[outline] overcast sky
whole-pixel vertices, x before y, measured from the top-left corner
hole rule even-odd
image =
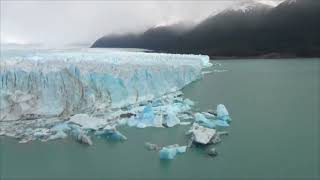
[[[112,33],[139,32],[155,25],[171,23],[179,21],[190,21],[197,22],[212,14],[215,14],[243,0],[221,0],[191,1],[187,0],[181,1],[139,1],[135,0],[129,1],[111,1],[107,0],[103,1],[74,1],[70,0],[60,1],[17,1],[1,0],[1,43],[40,43],[48,45],[57,46],[73,43],[91,42],[104,35]],[[280,0],[254,0],[273,5],[277,4]]]

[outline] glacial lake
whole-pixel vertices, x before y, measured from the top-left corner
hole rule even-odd
[[[145,142],[167,145],[178,143],[182,145],[186,143],[185,132],[190,126],[180,126],[172,128],[151,128],[141,129],[122,127],[118,129],[129,138],[124,142],[110,142],[103,139],[93,138],[94,145],[89,147],[79,144],[72,139],[68,139],[46,142],[33,142],[25,144],[19,144],[17,140],[1,136],[0,153],[0,179],[142,179],[292,179],[318,179],[320,175],[319,139],[320,123],[320,59],[284,59],[282,60],[238,60],[212,61],[214,65],[221,62],[221,66],[214,66],[215,72],[205,75],[203,79],[186,86],[183,90],[185,96],[198,103],[194,109],[202,111],[215,108],[217,104],[221,103],[225,104],[229,111],[233,120],[231,125],[228,129],[229,136],[224,137],[222,143],[216,146],[219,154],[216,158],[209,158],[202,148],[193,148],[185,154],[179,155],[172,161],[160,161],[158,153],[147,150],[144,146]]]

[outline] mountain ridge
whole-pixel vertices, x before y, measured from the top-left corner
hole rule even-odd
[[[320,57],[320,26],[317,22],[317,17],[320,17],[320,1],[312,0],[298,0],[296,1],[285,1],[274,7],[263,5],[252,6],[248,10],[242,11],[231,9],[219,13],[213,16],[210,16],[193,27],[187,30],[182,28],[175,24],[166,26],[151,28],[140,34],[129,34],[117,36],[105,36],[97,40],[91,47],[109,47],[132,48],[141,48],[164,52],[177,53],[184,53],[207,54],[213,57],[276,57]]]

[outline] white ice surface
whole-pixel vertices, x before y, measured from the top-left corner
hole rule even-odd
[[[69,117],[75,114],[84,113],[89,114],[110,113],[116,108],[123,107],[132,104],[136,104],[159,97],[171,92],[175,92],[191,82],[200,78],[202,69],[211,65],[209,61],[209,57],[204,55],[188,55],[134,52],[120,52],[108,51],[101,49],[84,49],[82,50],[58,50],[26,51],[21,52],[11,51],[1,53],[0,70],[0,99],[1,103],[0,112],[0,121],[17,120],[56,117]]]

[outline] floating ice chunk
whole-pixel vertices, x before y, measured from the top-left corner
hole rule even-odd
[[[121,126],[129,124],[128,123],[128,119],[127,118],[123,118],[117,121],[117,125]]]
[[[172,145],[164,147],[159,151],[160,157],[160,159],[165,160],[169,160],[174,159],[174,158],[177,154],[181,154],[186,152],[187,146],[180,146],[176,144],[174,145]]]
[[[183,102],[188,105],[190,106],[194,106],[195,103],[191,100],[187,98],[186,99],[185,98]]]
[[[93,145],[92,144],[91,138],[87,135],[83,129],[81,129],[81,127],[75,124],[70,124],[69,126],[71,129],[71,135],[75,137],[78,142],[81,143],[89,145]]]
[[[143,128],[148,127],[162,127],[162,115],[156,115],[154,109],[155,108],[150,105],[152,104],[147,104],[143,109],[141,112],[140,111],[136,117],[133,117],[133,116],[128,119],[128,126],[133,127]]]
[[[146,142],[145,145],[146,148],[151,151],[157,151],[161,150],[161,147],[156,144],[151,144],[153,143]]]
[[[180,122],[180,125],[190,125],[192,123],[190,122]]]
[[[50,131],[55,132],[63,131],[66,132],[71,130],[71,129],[67,123],[63,122],[64,123],[59,123],[55,125],[51,128],[50,127]]]
[[[208,67],[210,67],[214,64],[210,63],[210,59],[209,56],[201,56],[201,61],[202,59],[203,66]]]
[[[177,153],[176,149],[172,149],[164,147],[164,148],[161,149],[159,153],[160,153],[160,159],[168,160],[169,159],[174,159],[174,157],[175,157]]]
[[[217,113],[217,119],[225,121],[231,121],[231,119],[228,112],[226,108],[223,104],[219,104],[218,106],[217,104],[217,111],[216,109]]]
[[[193,116],[189,115],[190,114],[186,114],[182,113],[184,114],[180,114],[176,117],[179,117],[179,119],[185,119],[183,120],[193,119]]]
[[[141,122],[138,122],[136,126],[138,128],[146,128],[147,126],[147,125]]]
[[[209,128],[213,128],[215,127],[215,123],[212,121],[206,118],[203,114],[199,113],[195,113],[195,122],[196,122],[201,125]]]
[[[166,116],[165,114],[163,124],[168,127],[172,127],[178,124],[180,124],[180,119],[177,117],[175,112],[173,111],[171,110],[173,109],[167,109]]]
[[[61,123],[59,123],[50,128],[51,133],[52,132],[55,132],[55,134],[54,134],[50,136],[49,136],[48,140],[62,139],[67,137],[67,134],[64,132],[67,132],[71,130],[71,126],[70,128],[69,125],[65,122]]]
[[[214,129],[204,127],[199,125],[200,124],[194,123],[193,125],[187,133],[188,134],[192,134],[193,138],[194,141],[201,144],[208,144],[212,138],[216,133],[216,130]]]
[[[50,135],[49,129],[45,128],[36,128],[34,131],[33,136],[36,138],[43,138]]]
[[[180,153],[181,154],[186,152],[187,148],[187,146],[180,146],[176,148],[178,153]]]
[[[216,126],[225,127],[229,127],[229,125],[227,121],[221,120],[215,120],[214,123]]]
[[[87,135],[83,133],[79,133],[81,134],[77,134],[79,135],[76,137],[79,142],[84,144],[91,145],[92,145],[92,143],[91,138]]]
[[[128,119],[128,126],[131,127],[136,127],[138,123],[138,121],[134,118],[136,117],[132,117]]]
[[[155,117],[154,112],[152,108],[151,104],[147,104],[149,105],[146,105],[141,113],[139,114],[138,115],[137,119],[139,123],[137,124],[144,124],[146,126],[152,126],[154,123],[154,119]]]
[[[214,148],[210,148],[207,152],[208,155],[214,157],[218,155],[218,153],[216,149]]]
[[[104,127],[108,122],[104,119],[93,117],[91,117],[87,114],[77,114],[73,116],[72,116],[69,121],[70,122],[80,125],[83,129],[87,129],[98,130],[100,128]]]
[[[216,118],[216,116],[210,113],[206,112],[202,112],[203,115],[207,118],[212,119]]]
[[[175,113],[185,112],[191,109],[190,105],[189,105],[186,103],[177,102],[172,104],[167,105],[167,109],[171,109],[169,110]]]
[[[96,130],[95,135],[106,138],[113,140],[118,140],[116,141],[123,140],[127,140],[127,137],[122,134],[118,131],[117,131],[115,127],[111,126],[107,126],[102,130],[97,131]]]
[[[64,131],[60,130],[62,131],[57,131],[56,134],[52,135],[48,138],[48,140],[63,139],[67,137],[67,135]]]
[[[203,71],[202,73],[203,75],[212,73],[214,71]]]

